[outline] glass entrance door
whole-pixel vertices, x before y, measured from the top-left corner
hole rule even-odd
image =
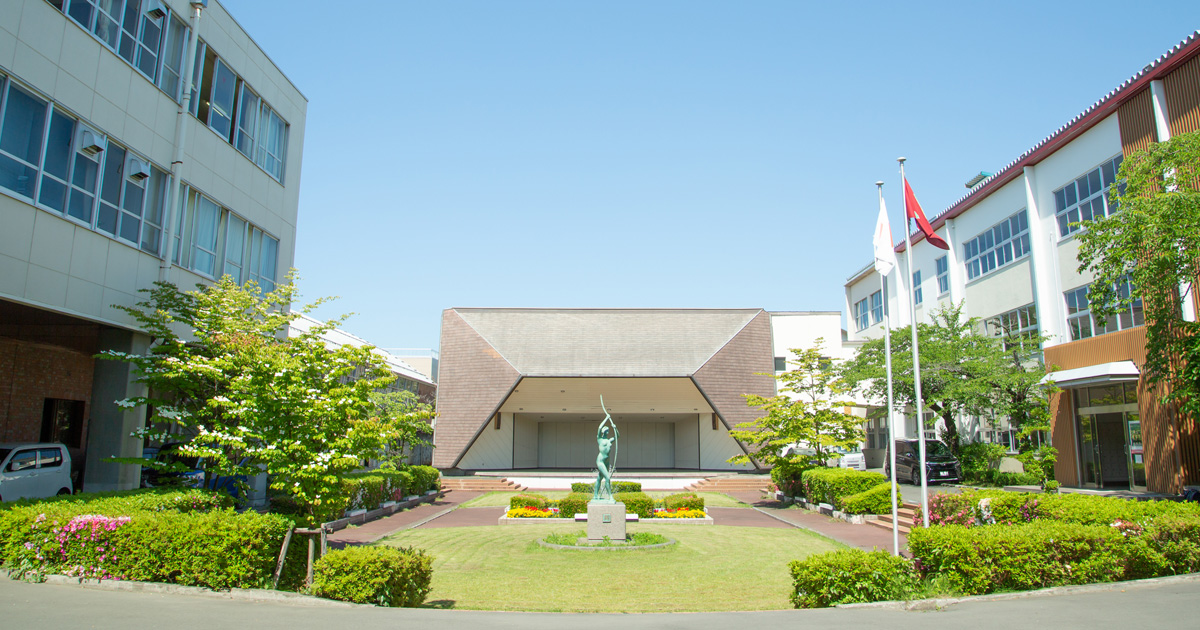
[[[1140,418],[1136,401],[1136,383],[1115,383],[1107,385],[1077,389],[1073,391],[1076,404],[1076,431],[1082,486],[1103,489],[1124,489],[1145,490],[1146,480]]]

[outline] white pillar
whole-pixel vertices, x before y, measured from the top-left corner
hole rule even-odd
[[[1058,230],[1053,204],[1047,203],[1044,208],[1039,202],[1034,166],[1025,166],[1023,174],[1031,248],[1030,272],[1040,332],[1047,337],[1044,346],[1049,347],[1070,341],[1066,328],[1066,317],[1057,252]]]

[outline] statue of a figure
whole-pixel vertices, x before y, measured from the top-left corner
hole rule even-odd
[[[601,406],[605,413],[605,418],[598,427],[597,432],[598,454],[596,459],[597,477],[594,485],[593,500],[603,500],[612,501],[613,497],[611,478],[614,470],[617,456],[617,444],[619,435],[615,423],[605,408],[601,396]]]

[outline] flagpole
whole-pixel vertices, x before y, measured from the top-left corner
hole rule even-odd
[[[885,335],[885,347],[887,386],[887,410],[888,448],[891,474],[890,485],[893,543],[893,552],[896,557],[900,555],[899,546],[897,486],[893,391],[893,378],[891,356],[890,331],[890,309],[888,305],[887,274],[880,274],[884,309],[883,320]],[[884,181],[876,181],[881,209],[884,207],[882,189]]]
[[[923,404],[920,373],[919,351],[915,302],[915,287],[911,287],[909,303],[911,319],[913,364],[915,389],[915,401],[918,433],[919,455],[919,463],[921,474],[921,492],[922,526],[928,528],[930,518],[928,500],[928,485],[925,442],[923,422]],[[911,258],[911,232],[909,220],[911,216],[908,206],[906,191],[905,215],[906,263],[911,282],[911,271],[912,267]],[[904,165],[906,158],[898,158],[902,180],[902,186],[906,184]]]

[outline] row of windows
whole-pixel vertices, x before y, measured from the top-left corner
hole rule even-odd
[[[1064,293],[1067,309],[1067,319],[1072,341],[1144,325],[1141,298],[1136,298],[1125,312],[1099,319],[1090,311],[1089,286],[1084,286]],[[1128,298],[1134,289],[1127,278],[1117,283],[1117,291],[1121,298]]]
[[[1061,238],[1082,229],[1080,223],[1102,218],[1117,210],[1110,206],[1107,193],[1114,182],[1123,158],[1119,154],[1055,192],[1056,215]]]
[[[56,103],[38,97],[6,76],[0,74],[0,189],[50,212],[161,257],[164,215],[169,196],[170,174],[59,108]],[[175,262],[213,278],[228,272],[241,282],[253,279],[268,290],[274,286],[279,241],[206,197],[185,187],[175,232],[176,250]]]
[[[994,226],[963,245],[964,258],[968,281],[1005,266],[1027,255],[1030,250],[1030,241],[1026,213],[1022,210]]]
[[[91,33],[177,102],[181,100],[181,82],[185,51],[190,29],[178,19],[158,0],[50,0],[50,3]],[[193,114],[275,179],[282,182],[288,125],[268,104],[201,40],[198,45],[193,77],[191,109]]]
[[[274,290],[278,252],[278,241],[230,210],[195,190],[185,187],[182,197],[184,206],[178,216],[175,234],[176,245],[174,262],[213,279],[229,274],[239,284],[254,280],[265,293]]]
[[[991,318],[984,320],[984,330],[986,334],[1002,339],[1003,346],[1006,352],[1016,347],[1028,352],[1034,352],[1040,349],[1040,335],[1036,305],[1030,304],[1006,312]]]

